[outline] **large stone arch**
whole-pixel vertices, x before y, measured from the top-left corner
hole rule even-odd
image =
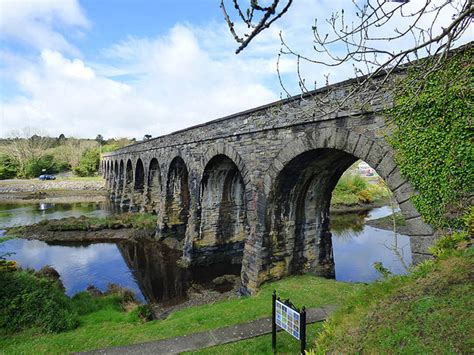
[[[392,148],[382,139],[376,139],[342,128],[315,129],[302,134],[299,138],[288,142],[279,152],[271,164],[264,179],[265,191],[267,198],[265,217],[265,230],[262,250],[265,263],[258,279],[262,281],[281,277],[290,273],[299,272],[314,271],[319,274],[329,276],[333,271],[331,236],[329,232],[329,207],[332,191],[343,172],[358,159],[362,159],[371,165],[387,183],[407,220],[407,224],[411,235],[411,244],[414,260],[427,254],[427,245],[433,241],[433,229],[421,220],[420,214],[414,208],[409,199],[415,192],[410,185],[401,175],[395,163]]]
[[[190,198],[189,173],[188,168],[184,160],[181,156],[177,155],[171,161],[168,168],[165,197],[165,203],[163,217],[163,225],[161,229],[161,234],[165,237],[169,235],[181,241],[185,238],[189,216],[191,199]]]

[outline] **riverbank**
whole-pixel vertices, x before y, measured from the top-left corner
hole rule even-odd
[[[41,181],[37,179],[19,180],[21,179],[4,180],[0,180],[0,202],[7,203],[63,203],[86,202],[99,202],[106,201],[107,197],[107,193],[105,189],[105,180],[100,177],[82,178],[73,177],[71,178],[58,178],[57,180],[45,181]]]

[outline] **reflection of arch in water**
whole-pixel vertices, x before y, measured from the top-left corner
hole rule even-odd
[[[124,242],[116,244],[128,266],[132,271],[138,283],[139,287],[147,302],[152,303],[158,303],[166,307],[181,303],[186,297],[186,292],[190,285],[189,278],[189,271],[176,266],[176,261],[182,254],[181,252],[168,248],[162,244],[154,242]]]

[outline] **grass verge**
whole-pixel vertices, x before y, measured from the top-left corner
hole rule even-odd
[[[57,334],[41,334],[34,330],[27,331],[8,336],[0,332],[0,348],[5,354],[22,353],[46,353],[50,354],[82,351],[112,346],[123,345],[161,339],[218,328],[269,316],[271,312],[271,293],[274,288],[283,298],[290,297],[295,304],[310,307],[315,307],[327,304],[342,304],[347,297],[356,290],[365,286],[358,284],[343,283],[307,275],[286,278],[270,284],[265,284],[256,296],[223,301],[173,312],[166,320],[159,320],[143,323],[135,312],[125,312],[117,308],[113,302],[94,307],[92,312],[85,314],[79,315],[79,327],[74,330]]]
[[[317,353],[389,353],[412,354],[441,353],[471,353],[474,345],[472,333],[474,326],[474,281],[474,252],[472,248],[435,261],[431,260],[420,264],[408,276],[396,276],[374,283],[359,291],[344,304],[330,319],[324,326],[324,331],[317,336],[315,344]]]

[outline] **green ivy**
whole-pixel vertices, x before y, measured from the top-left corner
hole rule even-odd
[[[472,99],[474,95],[473,65],[472,60],[473,49],[472,47],[454,55],[441,67],[423,80],[422,85],[402,86],[405,90],[400,89],[396,95],[393,108],[388,113],[396,128],[389,140],[396,151],[397,162],[403,175],[410,181],[419,194],[412,197],[412,201],[426,222],[437,228],[459,228],[462,224],[461,217],[468,207],[472,196],[474,171],[473,124],[473,112]],[[411,70],[404,80],[411,81],[418,76],[416,70]]]

